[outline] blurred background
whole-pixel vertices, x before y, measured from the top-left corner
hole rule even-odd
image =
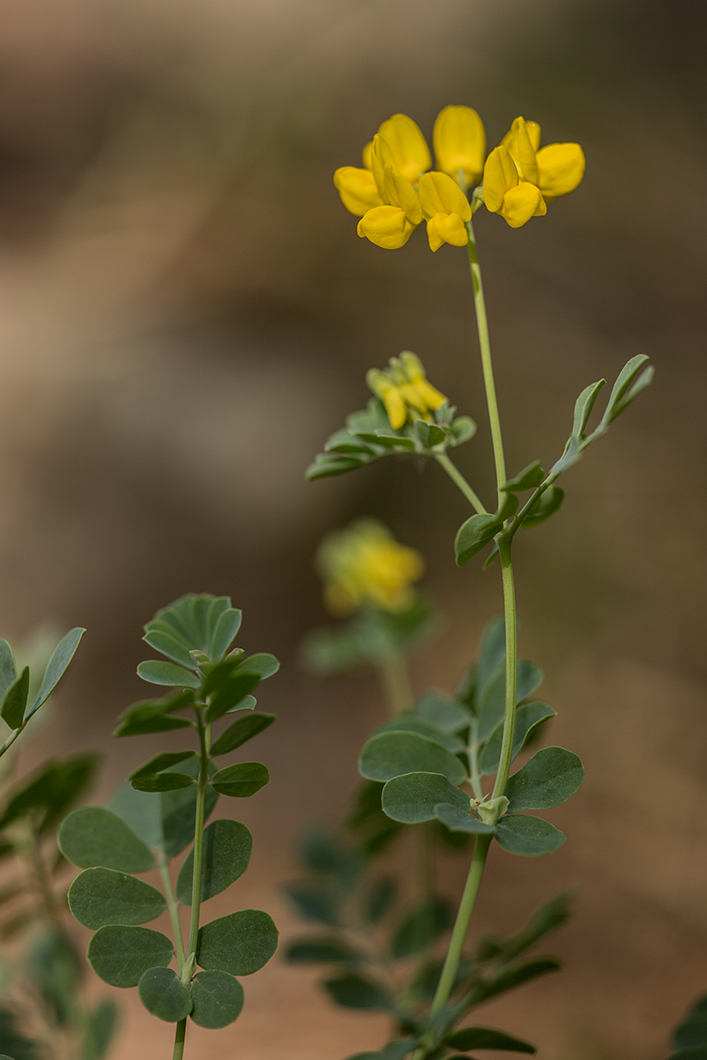
[[[449,102],[477,107],[495,145],[518,113],[542,123],[544,142],[577,140],[589,159],[581,189],[517,232],[483,211],[478,226],[510,471],[560,454],[578,390],[642,352],[656,363],[656,383],[569,475],[564,509],[540,530],[520,537],[517,550],[521,646],[548,674],[544,698],[560,712],[551,736],[583,757],[588,779],[578,798],[551,816],[570,838],[554,858],[523,862],[497,851],[490,866],[476,927],[512,930],[552,891],[578,884],[577,917],[552,943],[567,969],[490,1007],[483,1020],[531,1038],[547,1060],[660,1060],[670,1027],[707,984],[707,655],[705,651],[707,398],[705,8],[698,0],[228,0],[3,0],[0,73],[0,617],[2,636],[20,639],[44,620],[89,628],[49,723],[21,759],[27,768],[47,754],[99,747],[107,756],[97,799],[164,742],[111,740],[116,713],[143,694],[134,667],[146,654],[140,628],[158,608],[187,591],[226,593],[245,611],[242,647],[276,652],[284,666],[259,699],[280,718],[258,747],[273,774],[273,784],[238,812],[255,833],[255,860],[233,900],[269,909],[287,935],[295,925],[278,887],[292,872],[291,839],[313,819],[337,821],[355,779],[358,747],[384,711],[372,677],[319,681],[298,668],[297,645],[306,630],[325,619],[311,557],[322,534],[360,514],[376,515],[429,559],[424,587],[447,616],[439,635],[416,662],[415,685],[452,689],[500,601],[499,571],[454,567],[451,541],[467,507],[438,468],[391,460],[342,478],[306,484],[303,470],[346,413],[365,404],[364,370],[409,347],[421,355],[435,384],[481,425],[477,438],[458,453],[458,462],[484,498],[492,497],[493,478],[465,255],[446,245],[433,257],[421,232],[395,254],[360,240],[331,183],[334,168],[354,163],[383,118],[403,110],[430,136],[434,117]],[[221,1032],[191,1031],[190,1059],[248,1056],[255,1060],[333,1060],[381,1042],[385,1021],[334,1011],[307,974],[275,961],[246,985],[246,1010],[237,1025]],[[141,1010],[134,991],[119,996],[128,1009],[114,1060],[170,1049],[171,1031]],[[465,868],[451,861],[450,894]]]

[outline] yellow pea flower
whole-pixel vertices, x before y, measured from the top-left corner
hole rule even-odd
[[[517,117],[498,148],[490,153],[484,169],[484,201],[489,211],[500,213],[511,227],[520,227],[533,216],[543,216],[547,211],[547,203],[559,196],[574,190],[582,180],[585,169],[585,158],[579,143],[552,144],[540,149],[541,130],[539,124]]]
[[[399,544],[384,525],[373,519],[358,519],[346,529],[328,534],[320,545],[316,559],[317,568],[325,583],[324,595],[325,605],[334,615],[343,617],[368,604],[387,612],[398,613],[407,609],[415,602],[415,591],[412,584],[424,574],[424,559],[416,550]]]
[[[403,351],[399,358],[390,358],[388,370],[370,369],[366,376],[366,382],[371,390],[383,403],[392,428],[398,430],[404,426],[407,421],[413,422],[417,419],[433,420],[430,412],[436,410],[447,401],[446,397],[428,382],[422,361],[412,351]]]
[[[357,228],[359,236],[368,238],[373,243],[385,249],[396,249],[405,244],[416,227],[421,223],[423,216],[419,198],[411,182],[390,164],[386,163],[380,187],[383,201],[387,204],[369,210],[362,216]]]
[[[464,223],[471,220],[472,212],[469,202],[457,183],[444,172],[429,172],[420,179],[420,202],[424,216],[427,220],[427,230],[430,247],[434,252],[445,242],[458,246],[465,246],[468,242],[468,234]]]
[[[433,132],[433,144],[437,169],[457,181],[460,169],[468,187],[478,183],[482,175],[486,150],[486,137],[483,124],[477,112],[470,107],[449,105],[442,110],[436,119]]]
[[[342,201],[347,210],[356,216],[361,217],[370,209],[383,205],[383,200],[374,178],[371,167],[371,155],[372,143],[368,143],[363,150],[363,168],[348,166],[340,167],[335,171],[333,180]]]
[[[431,168],[432,161],[430,151],[421,130],[413,120],[402,114],[396,114],[381,124],[377,134],[385,148],[386,157],[384,162],[390,164],[413,184],[417,183],[422,173]],[[375,163],[371,164],[375,173]]]
[[[408,379],[425,403],[428,409],[435,410],[447,401],[446,397],[428,382],[424,367],[419,357],[411,351],[404,351],[399,356]]]
[[[386,372],[376,369],[370,369],[366,376],[366,382],[371,391],[383,402],[388,418],[393,429],[397,430],[404,426],[408,417],[407,405],[400,389]]]

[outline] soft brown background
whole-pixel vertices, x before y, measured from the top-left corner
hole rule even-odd
[[[140,631],[156,609],[187,590],[229,593],[244,610],[243,647],[277,652],[284,666],[259,699],[280,721],[259,742],[274,783],[237,812],[256,833],[254,866],[232,892],[235,903],[268,907],[290,934],[296,926],[278,891],[292,871],[291,837],[313,819],[336,821],[355,777],[356,750],[383,710],[376,685],[366,677],[320,683],[298,671],[295,648],[304,631],[324,618],[310,560],[321,533],[363,512],[386,519],[400,539],[426,551],[426,587],[447,614],[447,626],[416,663],[416,682],[452,688],[486,621],[499,610],[498,573],[453,567],[451,542],[466,506],[437,468],[389,461],[347,478],[307,485],[302,470],[345,413],[365,402],[364,370],[409,346],[424,356],[434,382],[482,426],[458,460],[485,497],[492,495],[491,462],[464,254],[447,246],[432,256],[420,231],[403,251],[388,254],[359,239],[330,182],[335,166],[354,163],[380,121],[399,109],[414,116],[429,137],[435,114],[450,101],[478,107],[494,144],[518,112],[542,122],[545,140],[579,140],[589,159],[583,186],[519,232],[487,214],[478,223],[510,470],[560,452],[578,390],[643,351],[657,363],[656,384],[568,476],[565,508],[550,524],[517,542],[522,649],[546,667],[545,696],[560,712],[551,737],[583,755],[588,781],[575,801],[551,814],[570,839],[554,858],[526,862],[495,852],[479,909],[477,929],[513,929],[545,897],[571,882],[581,887],[576,919],[551,943],[567,970],[490,1008],[484,1019],[537,1040],[543,1060],[662,1060],[669,1029],[690,999],[707,988],[705,632],[705,246],[705,13],[698,0],[150,0],[6,0],[0,6],[0,617],[3,635],[19,639],[47,616],[63,627],[83,623],[89,631],[49,724],[23,760],[93,746],[107,754],[98,799],[164,741],[110,741],[116,714],[139,695]],[[190,1031],[190,1059],[334,1060],[382,1041],[384,1022],[333,1010],[303,973],[275,961],[247,984],[247,1008],[236,1026],[220,1032]],[[128,1013],[114,1059],[170,1054],[171,1030],[143,1013],[132,991],[123,994]],[[454,891],[464,867],[451,862],[446,886]]]

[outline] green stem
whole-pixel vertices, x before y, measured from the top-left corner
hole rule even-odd
[[[435,894],[435,884],[434,833],[432,829],[433,822],[428,821],[416,826],[415,833],[417,859],[417,878],[420,906],[424,906]]]
[[[440,465],[446,472],[475,510],[477,514],[487,514],[487,511],[480,499],[464,477],[453,463],[446,453],[434,453],[435,458]]]
[[[172,886],[169,871],[169,861],[161,848],[157,853],[157,862],[164,888],[170,918],[175,938],[177,960],[178,964],[178,974],[181,978],[186,958],[179,916],[179,910]]]
[[[515,727],[517,684],[517,624],[514,579],[511,552],[511,536],[504,532],[497,538],[501,562],[506,642],[506,673],[504,722],[499,766],[493,791],[493,798],[504,795],[511,766]]]
[[[200,709],[196,707],[195,712],[197,721],[200,749],[200,765],[195,817],[195,831],[193,855],[192,906],[187,958],[187,965],[191,964],[190,958],[194,957],[196,953],[198,935],[201,897],[201,882],[203,867],[203,836],[205,813],[205,800],[208,783],[209,744],[210,726],[204,726]],[[190,976],[194,968],[188,968]]]
[[[480,800],[483,796],[483,792],[481,784],[481,774],[479,769],[478,756],[479,745],[478,738],[478,718],[474,717],[471,722],[470,728],[469,751],[470,773],[470,782],[476,799]]]
[[[390,650],[378,659],[377,666],[391,717],[409,710],[413,701],[413,695],[404,655],[400,651]]]
[[[475,308],[483,374],[492,438],[498,490],[498,502],[499,508],[505,497],[500,488],[507,481],[501,427],[493,371],[488,324],[482,281],[472,220],[466,224],[469,236],[468,251],[473,287]]]
[[[173,1060],[182,1060],[184,1049],[187,1020],[186,1018],[177,1023],[176,1027],[173,1054]]]

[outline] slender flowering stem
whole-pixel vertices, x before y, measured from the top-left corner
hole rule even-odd
[[[392,649],[380,657],[377,666],[387,703],[390,716],[392,717],[409,710],[412,705],[413,696],[404,656],[398,650]]]
[[[494,798],[504,795],[511,765],[514,738],[517,688],[517,624],[514,579],[511,552],[511,538],[505,531],[497,538],[501,562],[506,638],[506,672],[504,722],[499,766],[493,791]]]
[[[458,469],[453,463],[446,453],[435,453],[435,458],[469,502],[477,514],[487,514],[487,511],[478,496]]]
[[[184,1049],[186,1030],[186,1019],[185,1019],[178,1022],[176,1026],[175,1040],[172,1060],[182,1060]]]
[[[186,957],[181,928],[178,905],[173,890],[169,873],[168,860],[163,850],[159,849],[157,853],[157,862],[164,888],[167,901],[168,910],[175,938],[178,974],[181,978]]]

